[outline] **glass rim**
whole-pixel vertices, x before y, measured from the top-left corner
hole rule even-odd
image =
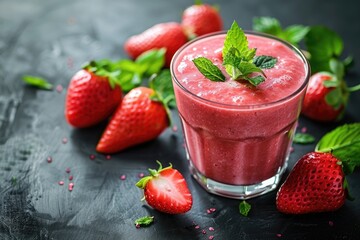
[[[270,102],[266,103],[250,104],[243,105],[223,103],[207,99],[199,96],[193,93],[187,89],[181,84],[177,78],[174,70],[175,66],[175,62],[178,57],[183,50],[195,42],[202,40],[202,39],[218,35],[222,35],[227,33],[227,31],[220,31],[204,35],[196,38],[188,42],[178,49],[174,55],[171,61],[170,66],[170,70],[172,78],[182,91],[201,101],[208,103],[212,105],[217,105],[222,107],[231,108],[246,109],[267,107],[281,103],[291,99],[296,96],[302,91],[306,88],[310,77],[311,71],[310,65],[307,59],[301,50],[290,43],[275,36],[269,34],[257,32],[256,31],[244,30],[245,34],[258,36],[272,39],[277,41],[283,44],[297,54],[304,63],[305,67],[305,77],[304,81],[298,89],[290,94],[286,96],[275,101]]]

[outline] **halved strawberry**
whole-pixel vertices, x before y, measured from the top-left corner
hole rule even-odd
[[[138,182],[137,181],[136,186],[144,190],[144,195],[145,199],[150,206],[159,211],[171,214],[179,214],[184,213],[190,210],[192,206],[192,196],[190,191],[184,178],[181,173],[177,170],[172,168],[171,163],[169,167],[163,168],[161,163],[158,161],[156,162],[160,165],[158,170],[153,169],[149,169],[150,175],[143,178]]]

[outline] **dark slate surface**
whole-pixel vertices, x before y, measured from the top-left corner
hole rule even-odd
[[[207,239],[212,235],[217,239],[360,239],[360,171],[356,172],[348,178],[356,201],[348,202],[338,211],[331,213],[314,214],[303,216],[289,216],[279,213],[275,207],[275,192],[249,201],[254,206],[248,218],[238,214],[238,200],[227,199],[208,194],[190,177],[185,158],[181,131],[173,132],[170,128],[156,140],[114,155],[108,160],[102,155],[97,154],[94,149],[105,125],[83,130],[74,130],[66,124],[63,115],[65,96],[70,77],[78,70],[82,63],[90,59],[109,58],[116,59],[126,57],[121,46],[129,36],[142,31],[156,23],[167,21],[179,21],[182,9],[192,4],[192,1],[136,0],[43,1],[39,0],[1,0],[0,5],[0,239]],[[345,52],[354,56],[356,60],[360,59],[358,14],[359,4],[357,0],[347,1],[323,0],[283,1],[237,0],[218,2],[227,28],[235,18],[244,29],[251,29],[252,17],[268,15],[279,18],[284,25],[295,24],[325,24],[342,35],[345,42]],[[154,168],[156,159],[166,162],[170,162],[184,174],[193,194],[194,205],[191,211],[183,215],[172,216],[157,212],[140,202],[141,191],[134,187],[140,173],[145,173],[148,167]],[[318,139],[326,132],[341,124],[360,121],[360,93],[351,95],[349,107],[342,122],[334,124],[316,123],[304,118],[300,118],[300,127],[304,126]],[[62,86],[64,90],[44,91],[24,86],[20,79],[23,74],[41,75],[57,86]],[[137,218],[148,214],[154,215],[157,222],[148,228],[135,229],[133,221]],[[314,145],[301,146],[295,145],[295,152],[291,155],[290,169],[299,157],[314,148]],[[360,80],[358,64],[347,78],[352,85]],[[69,174],[73,175],[74,189],[71,193],[67,188]],[[206,209],[217,208],[214,213],[208,214]],[[52,156],[53,163],[47,163],[47,156]],[[57,184],[61,179],[65,182],[64,187]],[[89,158],[90,154],[96,155],[94,161]],[[124,181],[119,178],[123,175],[127,176]],[[179,126],[179,120],[175,117],[175,123]],[[66,168],[70,168],[71,173],[66,173]],[[65,137],[68,141],[63,143]]]

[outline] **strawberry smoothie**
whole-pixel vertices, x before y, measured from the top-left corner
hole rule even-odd
[[[266,80],[256,87],[242,81],[235,81],[230,78],[222,65],[222,49],[226,33],[218,33],[197,39],[187,44],[178,51],[172,60],[171,69],[176,99],[186,144],[186,148],[192,174],[198,182],[210,192],[233,198],[245,199],[260,195],[275,188],[286,165],[292,140],[309,76],[309,66],[305,58],[300,51],[288,44],[273,37],[256,33],[247,33],[250,48],[257,48],[257,55],[266,55],[276,57],[278,62],[272,69],[264,69]],[[208,58],[219,67],[227,78],[225,82],[216,82],[206,79],[195,66],[192,60],[200,56]]]

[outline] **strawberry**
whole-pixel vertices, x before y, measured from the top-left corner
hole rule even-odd
[[[338,209],[344,204],[346,196],[346,190],[344,186],[345,178],[340,161],[330,153],[311,152],[303,156],[296,164],[284,183],[283,184],[278,191],[276,201],[277,209],[281,212],[289,214],[301,214],[315,212],[333,211]]]
[[[129,147],[154,139],[166,129],[169,124],[169,122],[166,109],[162,103],[157,101],[151,100],[150,97],[155,94],[154,90],[146,87],[138,87],[133,89],[125,95],[121,104],[120,104],[105,130],[96,148],[97,151],[103,153],[112,153],[117,152]]]
[[[188,35],[188,36],[193,37],[199,36],[210,33],[222,30],[223,26],[223,21],[219,12],[215,7],[205,4],[200,3],[191,6],[186,9],[183,13],[182,17],[182,21],[181,23]]]
[[[151,49],[155,49],[166,48],[165,61],[165,66],[169,67],[172,57],[179,48],[187,42],[187,37],[184,32],[182,27],[179,23],[173,22],[167,23],[162,23],[155,25],[143,32],[137,35],[130,37],[125,43],[124,48],[126,52],[131,58],[135,59],[142,53]]]
[[[69,124],[75,127],[82,128],[92,126],[104,120],[112,114],[121,101],[122,97],[121,87],[113,82],[106,76],[100,76],[97,72],[98,69],[94,68],[91,69],[91,65],[96,63],[92,62],[91,64],[84,67],[84,69],[80,70],[72,77],[67,93],[65,107],[65,118]]]
[[[163,168],[161,164],[158,160],[159,168],[158,170],[153,169],[149,169],[150,175],[143,178],[135,185],[144,190],[144,197],[148,204],[155,209],[159,211],[171,214],[179,214],[184,213],[190,210],[192,206],[192,196],[190,191],[184,178],[181,173],[177,170],[172,168],[171,163],[169,167]]]
[[[320,72],[311,76],[308,86],[306,94],[304,100],[302,110],[302,114],[312,119],[320,121],[333,121],[339,119],[341,116],[341,114],[344,110],[348,99],[348,95],[344,81],[339,82],[339,80],[333,74],[326,72]]]

